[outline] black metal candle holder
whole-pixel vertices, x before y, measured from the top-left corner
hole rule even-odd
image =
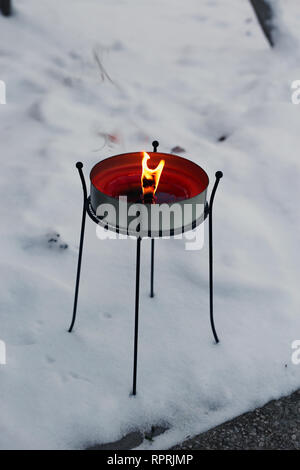
[[[80,277],[83,247],[85,230],[86,214],[97,224],[101,223],[101,217],[97,216],[91,205],[91,198],[87,193],[87,189],[84,176],[82,169],[84,165],[80,162],[76,162],[76,167],[78,170],[82,185],[83,193],[83,205],[81,229],[77,270],[74,301],[72,320],[68,331],[72,332],[75,323],[76,317]],[[216,179],[211,194],[209,204],[206,202],[203,222],[208,216],[209,222],[209,292],[210,314],[210,322],[215,342],[219,344],[219,340],[214,323],[213,304],[213,239],[212,212],[215,195],[219,182],[223,175],[222,171],[217,171],[215,175]],[[137,236],[136,267],[135,309],[134,344],[133,375],[132,395],[136,395],[137,385],[137,370],[138,348],[139,299],[140,279],[140,267],[141,245],[142,237]],[[150,288],[150,297],[154,297],[154,257],[155,239],[151,238],[151,265]],[[152,142],[154,152],[157,152],[158,142],[156,141]],[[118,232],[118,226],[113,229]]]

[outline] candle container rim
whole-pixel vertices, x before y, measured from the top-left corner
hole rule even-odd
[[[205,180],[204,189],[197,194],[200,194],[208,188],[210,180],[208,175],[206,171],[197,163],[189,159],[176,154],[163,152],[157,152],[149,151],[150,159],[154,157],[157,159],[165,159],[167,164],[167,160],[173,159],[181,161],[184,169],[184,163],[189,166],[193,166],[198,171],[202,173],[202,182],[204,178]],[[143,150],[139,151],[133,152],[126,152],[106,157],[99,161],[91,168],[89,176],[91,184],[94,185],[93,179],[97,173],[97,169],[106,162],[118,158],[125,158],[126,156],[131,157],[140,155],[142,160],[143,156]],[[141,173],[142,171],[142,165],[141,167]],[[97,190],[101,191],[100,189]]]

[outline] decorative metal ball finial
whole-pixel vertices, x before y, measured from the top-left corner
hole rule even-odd
[[[155,152],[157,152],[157,147],[159,146],[159,142],[156,140],[155,139],[152,143],[154,153]]]

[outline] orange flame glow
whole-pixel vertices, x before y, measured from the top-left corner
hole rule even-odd
[[[161,160],[158,165],[155,169],[149,169],[147,163],[150,157],[146,152],[142,152],[144,156],[142,162],[142,172],[141,183],[144,199],[153,199],[158,186],[161,175],[163,169],[165,164],[165,160]]]

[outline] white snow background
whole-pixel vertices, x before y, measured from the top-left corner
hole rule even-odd
[[[298,0],[282,0],[282,22],[286,35],[281,48],[270,50],[247,0],[207,1],[70,0],[60,1],[14,0],[15,14],[11,19],[0,16],[0,79],[7,83],[7,105],[0,105],[1,282],[0,287],[0,339],[7,343],[7,364],[0,366],[0,448],[5,449],[72,449],[117,440],[131,430],[143,430],[154,424],[167,423],[170,430],[140,448],[165,449],[191,435],[206,430],[237,415],[297,389],[300,385],[300,367],[291,363],[291,342],[300,337],[299,289],[300,107],[291,104],[291,82],[300,78],[300,9]],[[202,251],[185,251],[183,240],[160,240],[156,242],[155,299],[149,299],[150,265],[150,240],[142,241],[138,395],[131,398],[136,244],[131,240],[98,240],[95,225],[87,218],[77,322],[73,334],[66,332],[71,320],[82,209],[82,189],[75,163],[83,160],[87,183],[90,169],[98,160],[126,151],[151,150],[152,139],[159,139],[161,151],[169,152],[176,144],[186,149],[184,156],[200,164],[209,174],[211,191],[217,169],[224,172],[214,204],[215,288],[215,322],[221,342],[215,346],[209,324],[207,243]],[[102,76],[92,54],[95,48],[110,79]],[[58,242],[48,242],[56,234],[60,234]],[[217,141],[222,134],[229,137],[223,142]]]

